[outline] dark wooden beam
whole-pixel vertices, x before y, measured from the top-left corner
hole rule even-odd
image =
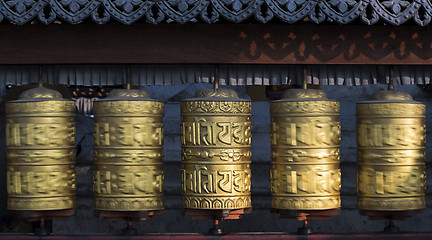
[[[69,25],[64,24],[44,26],[39,24],[18,26],[4,24],[0,26],[0,64],[52,64],[133,63],[227,63],[250,64],[432,64],[432,33],[427,27],[409,26],[379,26],[288,24],[191,24],[187,25],[169,24],[152,25],[148,24],[134,24],[129,26],[109,24],[102,25],[90,24]]]
[[[230,240],[309,240],[329,240],[327,239],[343,240],[347,239],[354,240],[380,240],[384,239],[389,240],[400,240],[404,239],[421,240],[429,240],[432,236],[430,233],[403,233],[395,234],[373,233],[364,234],[360,233],[321,234],[319,233],[315,233],[311,235],[298,235],[286,233],[273,233],[252,232],[248,233],[231,233],[218,236],[192,233],[178,233],[156,234],[158,233],[142,235],[125,236],[102,234],[97,234],[93,235],[89,234],[73,235],[53,235],[40,237],[40,236],[21,234],[0,234],[0,237],[5,240],[36,240],[40,239],[51,240],[66,240],[75,239],[98,240],[118,239],[119,240],[128,240],[132,239],[137,240],[205,240],[211,239]]]

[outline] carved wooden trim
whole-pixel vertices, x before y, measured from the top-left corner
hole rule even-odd
[[[264,23],[277,19],[289,23],[308,21],[313,23],[334,22],[341,24],[346,24],[357,20],[369,25],[385,22],[394,25],[399,25],[411,20],[422,27],[430,24],[432,13],[432,5],[430,0],[413,0],[407,1],[389,0],[125,0],[121,1],[109,0],[30,0],[24,1],[6,0],[0,2],[0,21],[6,21],[20,25],[32,21],[38,21],[44,24],[49,24],[59,20],[73,24],[78,24],[90,19],[99,24],[106,23],[113,19],[124,24],[129,24],[139,21],[152,23],[175,22],[179,23],[194,22],[214,23],[223,19],[236,23],[248,21],[254,18],[257,22]]]
[[[39,24],[19,26],[0,25],[0,31],[3,36],[0,40],[0,64],[120,64],[124,63],[155,64],[205,64],[359,64],[379,64],[430,65],[432,61],[432,46],[430,42],[432,34],[427,28],[416,26],[377,26],[373,27],[340,25],[336,26],[304,24],[287,25],[275,24],[260,25],[256,24],[217,24],[211,25],[197,24],[191,25],[163,24],[159,25],[137,24],[127,26],[108,24],[103,25],[83,24],[75,26],[66,24],[45,26]]]

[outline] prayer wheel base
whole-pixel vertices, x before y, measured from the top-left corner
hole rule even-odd
[[[164,210],[144,211],[111,211],[97,210],[96,214],[95,215],[99,217],[103,217],[105,221],[120,221],[124,220],[129,221],[137,221],[150,220],[153,216],[158,215],[162,215],[164,212]]]
[[[162,215],[164,212],[164,210],[144,211],[114,211],[96,210],[95,215],[99,217],[103,217],[105,222],[106,221],[123,221],[123,220],[127,222],[127,224],[126,228],[121,231],[120,235],[125,236],[131,236],[136,234],[137,230],[137,229],[132,226],[133,225],[133,221],[137,222],[138,221],[150,220],[153,216],[158,215]]]
[[[193,209],[184,209],[183,215],[189,216],[194,220],[213,220],[234,219],[240,219],[242,215],[251,213],[252,212],[252,208],[243,208],[243,209],[221,210],[215,210]]]
[[[415,215],[423,212],[423,208],[418,210],[414,210],[396,211],[380,211],[364,210],[360,210],[360,214],[368,217],[369,220],[387,220],[387,224],[384,228],[382,233],[388,234],[392,234],[399,233],[399,227],[396,226],[393,222],[393,220],[398,220],[402,221],[406,219]]]
[[[75,214],[75,209],[65,209],[63,210],[51,210],[39,211],[25,210],[21,211],[15,210],[10,210],[9,212],[20,217],[26,221],[32,223],[33,229],[33,233],[37,236],[46,236],[52,234],[52,220],[66,220],[70,216]]]
[[[253,208],[249,207],[251,208],[233,209],[216,210],[196,209],[184,209],[183,215],[190,216],[194,220],[213,220],[215,225],[209,230],[208,234],[213,235],[222,235],[223,233],[222,229],[219,224],[222,220],[231,219],[240,219],[242,215],[251,213]]]
[[[42,211],[23,210],[25,211],[12,210],[8,211],[11,213],[19,216],[24,219],[28,222],[34,222],[42,220],[40,219],[51,220],[66,220],[66,218],[75,214],[75,210],[73,209],[66,209],[62,210],[48,210]]]
[[[303,226],[302,226],[297,230],[297,234],[300,235],[307,235],[312,234],[312,230],[309,226],[308,224],[308,220],[330,220],[330,217],[339,215],[340,211],[339,207],[335,209],[321,210],[297,210],[277,209],[273,208],[272,207],[271,212],[280,214],[280,217],[283,218],[297,219],[299,221],[303,221]]]
[[[331,216],[335,216],[339,215],[340,211],[339,207],[338,209],[320,210],[294,210],[276,209],[272,209],[271,212],[280,214],[281,219],[282,218],[287,218],[296,219],[300,221],[309,220],[329,220]]]
[[[399,220],[404,220],[411,217],[415,215],[423,212],[423,208],[418,210],[414,210],[396,211],[382,211],[364,210],[360,210],[360,214],[366,216],[368,216],[369,220],[382,220],[386,219]]]
[[[307,235],[312,234],[312,230],[309,226],[307,220],[302,221],[304,222],[303,226],[299,228],[298,227],[297,234],[300,235]]]

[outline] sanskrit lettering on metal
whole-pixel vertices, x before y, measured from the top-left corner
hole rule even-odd
[[[410,95],[396,91],[383,91],[377,95],[373,101],[362,102],[357,104],[357,144],[358,150],[357,154],[358,168],[358,207],[363,210],[392,211],[411,210],[425,208],[425,105],[419,102],[413,101]]]
[[[250,159],[251,155],[251,102],[239,98],[234,91],[226,89],[217,89],[212,91],[206,90],[197,93],[197,98],[186,100],[181,102],[182,178],[182,206],[186,208],[203,209],[237,209],[251,207],[251,200],[250,196],[251,182]]]
[[[164,105],[162,102],[151,100],[144,91],[138,90],[125,89],[111,91],[108,98],[95,102],[94,146],[94,159],[95,163],[94,180],[95,205],[98,210],[121,211],[142,211],[163,209],[163,155],[162,151],[163,137],[163,128],[162,121]]]
[[[340,156],[339,146],[340,142],[339,102],[328,100],[322,90],[302,89],[287,90],[283,99],[271,103],[271,117],[270,134],[272,150],[271,155],[273,161],[271,173],[272,208],[292,210],[319,210],[339,208],[341,203],[340,199],[341,175],[339,164]]]
[[[6,130],[8,153],[7,185],[8,197],[8,209],[15,210],[56,210],[74,208],[76,201],[75,195],[76,183],[76,176],[74,167],[75,157],[75,106],[73,101],[62,99],[60,93],[41,87],[26,91],[21,95],[20,99],[6,103],[6,115],[7,121]]]

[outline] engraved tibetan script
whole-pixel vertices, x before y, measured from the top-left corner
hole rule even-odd
[[[212,145],[216,145],[219,143],[226,145],[230,145],[233,143],[244,145],[250,145],[251,141],[251,122],[208,122],[205,118],[201,117],[196,117],[193,122],[182,122],[181,127],[181,136],[182,144],[185,145],[189,144],[196,145],[204,145],[208,146]]]
[[[250,170],[210,170],[205,166],[196,166],[194,170],[190,171],[188,170],[182,170],[182,189],[184,193],[190,191],[194,193],[208,193],[206,194],[215,193],[231,193],[235,192],[240,193],[248,193],[250,190]]]
[[[410,124],[358,124],[358,144],[360,147],[367,146],[374,146],[378,147],[383,146],[424,146],[424,138],[425,126],[420,124],[416,125]]]
[[[274,121],[271,125],[271,144],[274,145],[283,144],[291,146],[306,145],[338,145],[340,140],[339,138],[340,134],[340,124],[337,122],[324,122],[326,123],[319,122],[297,123],[293,123],[279,124]]]
[[[396,171],[392,170],[386,171],[376,171],[371,168],[367,168],[359,171],[358,180],[359,184],[358,187],[359,193],[364,194],[378,195],[391,194],[423,194],[425,186],[425,172],[417,170],[407,171]]]
[[[66,192],[73,185],[74,180],[67,173],[59,172],[48,172],[8,171],[7,174],[8,183],[7,190],[10,195],[18,195],[47,194],[62,194]]]
[[[163,137],[163,129],[162,124],[157,123],[137,124],[113,124],[111,125],[107,123],[96,123],[94,126],[94,139],[95,145],[100,146],[104,145],[107,146],[115,143],[126,146],[149,146],[162,145]]]
[[[7,144],[9,146],[39,145],[54,145],[61,146],[71,144],[73,144],[74,140],[73,138],[64,138],[68,135],[72,136],[74,133],[74,124],[70,123],[20,123],[22,124],[14,123],[9,123],[6,128]]]
[[[103,171],[94,171],[94,191],[98,194],[110,194],[115,193],[130,194],[149,193],[147,194],[160,193],[163,191],[163,172],[161,171],[151,172],[153,171],[139,172],[125,172]]]
[[[340,188],[340,169],[335,169],[333,170],[321,170],[299,171],[284,171],[272,170],[271,173],[272,188],[272,192],[282,192],[290,194],[306,193],[311,194],[323,193],[324,194],[330,194],[339,192]]]

